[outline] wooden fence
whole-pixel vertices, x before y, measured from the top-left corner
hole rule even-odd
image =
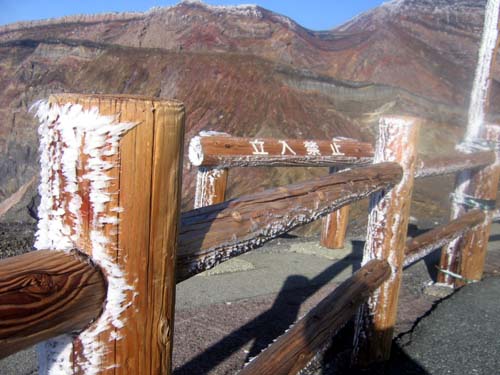
[[[184,109],[181,103],[133,97],[64,94],[53,96],[39,107],[42,165],[40,219],[36,243],[37,251],[0,262],[0,356],[5,356],[26,347],[49,339],[40,345],[40,373],[95,374],[170,374],[176,283],[254,248],[296,227],[336,213],[356,200],[370,198],[369,223],[362,268],[242,370],[241,374],[295,374],[305,367],[347,321],[356,317],[356,334],[353,361],[362,367],[389,357],[403,269],[443,245],[441,282],[458,287],[466,280],[480,280],[499,178],[498,149],[500,126],[486,126],[479,150],[469,147],[466,151],[438,159],[421,161],[417,158],[418,118],[382,117],[376,147],[350,139],[334,139],[330,141],[241,139],[219,134],[205,134],[191,141],[190,161],[199,166],[197,201],[198,209],[181,214],[179,209],[184,121]],[[422,177],[458,173],[452,221],[418,237],[406,240],[414,178]],[[223,201],[227,174],[229,167],[261,165],[327,166],[342,170],[320,178]]]

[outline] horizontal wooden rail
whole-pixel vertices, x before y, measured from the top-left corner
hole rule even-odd
[[[69,253],[41,250],[2,260],[0,264],[0,359],[40,342],[64,334],[82,330],[100,315],[106,296],[106,283],[100,269],[90,263],[88,259],[76,252]]]
[[[205,207],[184,213],[181,218],[181,226],[177,259],[177,282],[181,281],[232,257],[247,251],[300,225],[311,222],[351,202],[368,197],[374,192],[392,186],[401,180],[402,170],[398,163],[381,163],[365,167],[358,168],[295,184],[271,189],[263,192],[242,197],[215,205]]]
[[[223,168],[257,166],[329,166],[343,164],[355,164],[362,165],[371,163],[373,159],[373,148],[371,144],[350,139],[338,138],[331,141],[319,140],[289,139],[285,140],[232,137],[228,135],[201,135],[191,139],[189,157],[191,162],[194,166]],[[481,151],[472,153],[456,153],[452,155],[436,157],[418,161],[415,174],[415,178],[420,178],[453,174],[465,170],[479,168],[495,162],[495,153],[491,151]]]
[[[461,236],[475,226],[484,222],[486,216],[481,210],[473,210],[468,212],[459,218],[439,227],[433,229],[407,241],[405,252],[405,258],[403,266],[407,267],[423,258],[435,250],[447,244],[456,238]]]
[[[426,160],[421,160],[418,162],[415,174],[415,178],[420,178],[452,174],[466,170],[468,170],[483,167],[494,163],[496,159],[494,151],[482,151],[481,152],[469,153],[456,153],[445,157],[441,156]]]
[[[356,165],[371,164],[373,157],[373,149],[372,144],[344,138],[335,138],[330,141],[321,140],[289,139],[284,140],[255,138],[241,138],[222,135],[208,136],[202,135],[192,138],[189,148],[189,160],[195,166],[223,168],[257,166],[311,166]]]
[[[296,374],[306,366],[316,354],[326,347],[330,338],[340,330],[353,316],[359,306],[367,300],[371,293],[377,289],[391,274],[391,269],[388,263],[382,260],[371,260],[347,280],[340,285],[327,297],[268,348],[246,366],[239,374],[244,375],[256,374],[267,375]]]

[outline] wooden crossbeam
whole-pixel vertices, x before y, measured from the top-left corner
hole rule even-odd
[[[0,359],[43,341],[63,334],[81,331],[100,315],[106,296],[106,283],[101,270],[80,253],[74,251],[69,253],[65,252],[40,250],[9,258],[0,261]]]
[[[456,238],[461,236],[472,228],[479,224],[483,223],[486,217],[483,211],[476,210],[475,210],[466,213],[457,219],[453,220],[446,224],[428,231],[423,234],[408,240],[406,244],[405,254],[405,258],[403,266],[407,267],[413,264],[429,254],[433,251],[447,244]]]
[[[391,276],[391,269],[388,263],[382,260],[374,260],[369,262],[335,289],[330,295],[323,300],[303,318],[294,325],[274,343],[246,366],[238,375],[287,375],[296,374],[304,368],[317,353],[324,350],[332,336],[338,332],[352,317],[360,305],[385,281]]]
[[[187,212],[182,215],[177,260],[177,282],[181,281],[195,274],[213,267],[217,264],[249,250],[298,226],[315,220],[351,202],[368,197],[372,193],[394,185],[399,181],[402,175],[401,167],[396,163],[381,163],[282,187],[275,188],[259,193],[245,196],[219,204]]]
[[[226,135],[195,136],[191,141],[189,148],[189,160],[195,166],[224,168],[256,166],[319,166],[346,165],[362,165],[371,163],[373,156],[373,149],[372,144],[344,138],[336,138],[329,140],[287,139],[247,138],[233,137]]]

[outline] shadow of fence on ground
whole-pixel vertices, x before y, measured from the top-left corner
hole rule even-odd
[[[246,361],[256,356],[289,328],[297,319],[301,305],[323,287],[348,268],[352,267],[354,272],[360,268],[363,250],[365,242],[360,240],[352,240],[352,253],[338,260],[311,280],[301,275],[292,275],[287,278],[279,292],[271,308],[226,336],[181,366],[174,370],[174,375],[180,375],[205,374],[213,370],[232,355],[243,348],[247,343],[254,341],[247,355]],[[336,342],[324,357],[326,362],[322,364],[325,368],[334,367],[338,370],[343,369],[348,373],[354,373],[345,366],[350,361],[345,357],[352,347],[353,323],[345,326],[336,337]],[[403,352],[395,343],[393,347],[394,357],[389,363],[371,369],[367,372],[359,370],[355,374],[427,374],[423,369]],[[426,262],[430,276],[435,277],[436,272],[435,260]],[[408,233],[413,236],[425,232],[416,229]],[[397,372],[403,368],[406,372]]]
[[[364,241],[353,241],[353,252],[334,263],[314,278],[309,279],[301,275],[291,275],[286,279],[271,308],[223,338],[183,365],[174,370],[174,375],[187,375],[207,373],[216,367],[238,350],[251,341],[255,340],[247,356],[247,361],[251,358],[256,356],[270,344],[274,339],[282,334],[297,320],[300,307],[304,301],[310,297],[349,267],[353,267],[353,271],[359,270]]]

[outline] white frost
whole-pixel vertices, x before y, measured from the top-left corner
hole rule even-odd
[[[39,102],[34,105],[39,120],[41,179],[39,190],[41,201],[39,208],[39,221],[35,245],[36,249],[64,250],[68,251],[76,247],[79,242],[82,225],[80,214],[82,203],[80,192],[80,184],[84,183],[89,185],[89,198],[92,210],[90,238],[93,260],[102,267],[107,277],[108,291],[103,313],[91,327],[79,335],[83,348],[83,359],[72,364],[72,337],[62,336],[39,345],[39,374],[70,374],[74,364],[88,375],[97,374],[100,370],[104,348],[97,338],[99,334],[107,330],[124,327],[121,315],[126,308],[127,293],[133,288],[126,282],[123,272],[107,251],[111,241],[104,235],[104,225],[117,226],[121,209],[110,210],[111,213],[105,214],[111,199],[108,189],[111,178],[107,173],[114,165],[104,159],[117,153],[120,138],[135,124],[117,122],[113,117],[100,115],[96,108],[86,110],[80,105],[67,104],[61,107],[47,102]],[[77,172],[79,168],[85,168],[84,176],[78,176]],[[83,155],[86,157],[85,165],[81,165]],[[65,200],[65,195],[71,197]]]
[[[182,3],[200,6],[210,11],[220,13],[224,13],[241,16],[249,16],[259,18],[263,16],[257,5],[253,4],[244,4],[232,6],[219,6],[211,5],[207,4],[200,0],[183,0]]]
[[[213,205],[216,201],[217,196],[216,193],[217,184],[226,172],[223,168],[208,168],[200,167],[197,173],[196,192],[195,190],[194,209],[198,208]]]
[[[485,13],[485,20],[481,45],[479,50],[478,63],[476,70],[471,97],[468,118],[468,125],[465,140],[470,141],[479,138],[481,129],[485,120],[485,107],[488,96],[488,92],[491,80],[489,76],[498,35],[498,28],[500,0],[488,0]]]

